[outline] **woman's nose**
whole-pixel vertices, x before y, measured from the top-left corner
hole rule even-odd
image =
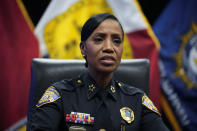
[[[114,49],[113,48],[113,44],[111,40],[108,39],[104,41],[103,48],[103,52],[112,53],[113,53]]]

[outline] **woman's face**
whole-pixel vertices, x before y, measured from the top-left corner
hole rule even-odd
[[[120,63],[123,50],[123,42],[122,33],[123,33],[119,24],[119,23],[114,20],[110,19],[106,19],[108,20],[104,20],[93,32],[88,39],[87,39],[85,44],[82,44],[81,48],[82,54],[84,54],[88,63],[88,69],[95,71],[104,72],[112,72],[116,70]]]

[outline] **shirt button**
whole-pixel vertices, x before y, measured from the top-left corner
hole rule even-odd
[[[78,79],[77,82],[79,84],[83,83],[82,82],[82,81]]]
[[[119,87],[123,86],[121,84],[121,83],[118,83]]]

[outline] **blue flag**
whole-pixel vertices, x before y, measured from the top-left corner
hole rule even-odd
[[[164,112],[175,130],[193,131],[197,131],[197,6],[197,0],[172,0],[158,19],[153,28],[153,29],[161,44],[160,55],[161,84],[162,89],[163,97],[162,103]]]

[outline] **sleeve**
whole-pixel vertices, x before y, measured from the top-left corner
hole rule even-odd
[[[143,131],[147,130],[148,131],[169,131],[169,130],[163,122],[161,118],[161,116],[159,112],[156,107],[155,107],[150,99],[145,95],[142,98],[142,118],[140,130]]]
[[[59,128],[64,115],[63,114],[62,100],[59,94],[55,89],[55,87],[50,86],[45,92],[39,101],[36,106],[36,108],[34,112],[32,112],[32,116],[30,122],[30,130],[33,131],[38,131],[46,130],[55,131]]]

